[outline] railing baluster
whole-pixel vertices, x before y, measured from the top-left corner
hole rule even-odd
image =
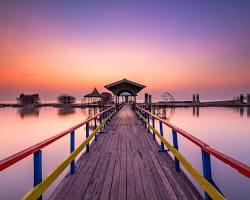
[[[97,118],[95,118],[94,121],[94,129],[98,128],[97,127]],[[97,137],[98,137],[96,133],[95,137],[95,141],[97,141]]]
[[[212,178],[211,163],[210,154],[209,154],[203,150],[201,150],[202,154],[202,159],[203,171],[203,175],[210,183],[214,182],[212,180]],[[205,191],[205,200],[211,200],[211,198]]]
[[[147,114],[147,118],[148,126],[148,131],[150,134],[150,125],[149,127],[150,120],[150,116],[151,115]]]
[[[70,134],[70,153],[72,153],[75,149],[75,131],[72,131]],[[75,171],[75,160],[73,160],[70,165],[70,172],[72,175]]]
[[[173,143],[174,148],[177,150],[178,150],[178,143],[177,132],[176,131],[172,129]],[[178,173],[180,170],[179,160],[175,157],[175,168]]]
[[[152,125],[154,129],[155,127],[155,119],[152,115]],[[155,141],[155,134],[153,130],[153,138]]]
[[[102,113],[99,117],[100,123],[101,125],[102,121]],[[101,133],[101,130],[100,131]]]
[[[103,117],[104,121],[107,115],[106,114],[108,113],[104,112],[103,114],[104,116]],[[106,123],[104,123],[104,129],[106,127]]]
[[[86,139],[89,135],[89,122],[87,122],[86,125]],[[89,142],[86,146],[86,152],[89,152]]]
[[[41,181],[42,183],[42,152],[43,151],[39,150],[37,151],[33,154],[34,166],[34,187],[40,183]],[[42,200],[42,195],[37,199]]]
[[[160,128],[160,133],[162,137],[164,137],[163,134],[163,124],[160,120],[159,122]],[[164,144],[161,140],[161,151],[164,151]]]

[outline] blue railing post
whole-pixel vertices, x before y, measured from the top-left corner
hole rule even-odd
[[[39,150],[37,151],[33,154],[34,166],[34,187],[40,183],[41,181],[42,183],[42,152],[43,151]],[[42,200],[42,196],[41,196],[37,199]]]
[[[178,150],[178,143],[177,132],[176,131],[172,129],[173,143],[174,148],[177,150]],[[178,173],[180,170],[180,166],[179,161],[175,156],[175,168]]]
[[[100,123],[101,125],[102,121],[102,113],[99,117]]]
[[[104,119],[106,119],[108,115],[106,111],[104,114]],[[106,122],[104,127],[106,127],[107,123],[107,120]]]
[[[70,153],[72,153],[75,149],[75,133],[73,130],[70,134]],[[70,172],[72,175],[75,171],[75,160],[73,160],[70,165]]]
[[[95,118],[94,121],[94,129],[98,128],[97,127],[97,118]],[[96,133],[95,137],[95,141],[97,141],[97,137],[98,137]]]
[[[146,120],[147,117],[145,112],[143,112],[143,116]],[[147,125],[145,121],[144,122],[145,129],[147,126]]]
[[[87,122],[86,125],[86,139],[89,135],[89,122]],[[86,152],[89,152],[89,142],[86,146]]]
[[[150,125],[149,127],[150,121],[150,116],[147,112],[147,117],[148,127],[148,131],[150,134]]]
[[[102,113],[99,117],[99,121],[101,125],[102,122]],[[102,130],[103,129],[100,129],[100,133]]]
[[[152,115],[152,125],[154,129],[155,127],[155,119]],[[155,141],[155,134],[153,130],[153,138]]]
[[[203,150],[201,150],[202,152],[202,159],[203,171],[203,175],[210,183],[214,182],[212,180],[212,178],[211,163],[210,154],[209,154]],[[211,198],[205,191],[205,200],[211,200]]]
[[[160,128],[160,133],[162,137],[164,137],[163,134],[163,124],[160,120],[159,122]],[[161,140],[161,150],[164,151],[164,144]]]

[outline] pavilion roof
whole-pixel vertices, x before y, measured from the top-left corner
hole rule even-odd
[[[136,83],[132,81],[128,80],[124,78],[124,79],[121,80],[107,85],[105,86],[103,86],[114,94],[119,96],[120,95],[125,92],[127,92],[132,95],[135,96],[136,96],[138,92],[140,92],[143,88],[147,87],[141,84],[137,83]]]
[[[103,98],[103,95],[100,94],[96,88],[94,88],[95,89],[91,92],[93,93],[90,93],[84,96],[85,97],[90,97]]]

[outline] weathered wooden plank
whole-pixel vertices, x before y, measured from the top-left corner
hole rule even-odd
[[[139,176],[141,174],[136,174],[134,173],[133,164],[133,153],[129,152],[129,154],[127,151],[127,199],[131,200],[135,200],[136,199],[135,186],[135,179],[134,181],[135,176]]]
[[[109,152],[107,152],[107,155],[102,167],[101,172],[100,170],[100,175],[97,179],[96,185],[92,194],[91,199],[99,199],[100,197],[103,185],[107,172],[111,157],[111,153]]]
[[[127,172],[126,155],[126,151],[122,151],[121,157],[121,161],[120,176],[119,184],[118,195],[118,199],[120,200],[124,200],[126,199],[127,191],[126,192],[127,188],[126,183]]]
[[[103,166],[104,161],[106,158],[107,154],[104,154],[104,156],[102,152],[102,156],[100,158],[99,163],[94,172],[88,183],[87,187],[83,195],[83,199],[91,199],[91,197],[96,185],[97,179],[100,175],[102,166]]]
[[[136,195],[136,199],[139,200],[146,199],[144,195],[143,186],[142,180],[141,177],[141,173],[139,167],[138,161],[137,158],[139,157],[135,155],[138,153],[135,153],[133,159],[133,167],[135,176],[134,177],[135,187]]]
[[[112,183],[110,195],[110,200],[116,200],[118,198],[119,186],[120,175],[121,167],[121,153],[122,152],[118,151],[117,154],[115,165],[113,178]]]
[[[111,154],[111,158],[108,168],[107,173],[105,177],[104,184],[103,182],[103,187],[101,192],[100,199],[104,200],[109,199],[111,190],[113,177],[114,173],[115,164],[117,159],[117,152],[112,152]]]

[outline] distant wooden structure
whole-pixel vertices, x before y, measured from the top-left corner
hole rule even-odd
[[[62,94],[64,95],[61,95],[57,98],[58,102],[58,103],[65,104],[70,104],[75,103],[76,99],[74,96],[69,96],[71,95]]]
[[[37,105],[41,103],[40,99],[39,94],[26,94],[22,93],[17,99],[17,100],[19,104],[24,106],[27,105]]]
[[[98,92],[97,88],[94,88],[92,92],[93,93],[90,93],[84,96],[84,99],[86,99],[88,104],[92,104],[96,103],[97,104],[101,104],[103,97],[103,95]]]
[[[136,103],[136,97],[139,92],[144,88],[147,87],[143,85],[126,79],[122,79],[122,80],[109,84],[105,86],[104,87],[108,90],[112,92],[116,97],[116,103],[118,104],[120,100],[120,96],[124,96],[122,95],[127,92],[129,95],[125,95],[124,94],[125,98],[125,102],[128,102],[129,100],[129,96],[130,95],[132,101]]]
[[[108,92],[103,92],[101,93],[102,97],[102,103],[105,104],[113,104],[114,103],[112,94]]]

